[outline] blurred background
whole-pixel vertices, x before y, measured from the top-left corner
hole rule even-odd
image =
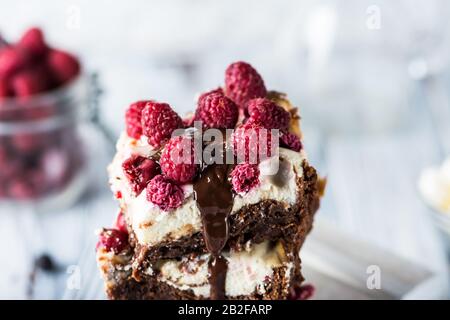
[[[440,277],[439,286],[427,289],[427,298],[448,298],[448,271],[447,248],[450,216],[433,204],[433,178],[420,187],[421,175],[426,168],[440,165],[450,154],[449,60],[450,56],[450,3],[444,0],[416,1],[347,0],[215,1],[200,0],[152,1],[136,0],[113,4],[109,1],[0,1],[0,34],[7,40],[15,41],[31,26],[41,27],[49,44],[79,56],[83,69],[83,84],[75,96],[87,106],[76,125],[83,142],[74,148],[86,154],[83,183],[51,202],[6,203],[0,206],[0,241],[3,253],[0,257],[0,298],[62,298],[72,266],[76,266],[87,244],[92,242],[95,229],[111,223],[118,209],[108,188],[105,168],[114,153],[112,142],[124,127],[124,109],[134,100],[152,98],[169,102],[180,115],[194,109],[196,94],[222,84],[226,65],[242,59],[252,64],[262,75],[268,88],[286,92],[293,103],[300,108],[306,149],[311,162],[328,180],[329,184],[319,216],[357,239],[376,245],[426,268]],[[446,173],[448,181],[440,184],[450,189],[450,173]]]

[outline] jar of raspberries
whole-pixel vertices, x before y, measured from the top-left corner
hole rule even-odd
[[[32,28],[23,34],[19,41],[12,43],[0,38],[0,203],[35,203],[62,196],[74,198],[83,190],[82,175],[84,160],[83,150],[78,132],[78,126],[87,98],[86,80],[82,73],[78,59],[70,53],[49,46],[44,39],[42,31],[37,28]]]

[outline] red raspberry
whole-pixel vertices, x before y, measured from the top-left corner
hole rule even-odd
[[[129,106],[127,110],[125,115],[126,123],[126,128],[128,136],[137,139],[141,138],[142,132],[142,112],[146,105],[150,101],[137,101]]]
[[[26,49],[38,57],[44,55],[48,50],[48,46],[46,45],[42,31],[38,28],[32,28],[27,31],[23,35],[19,42],[19,46]]]
[[[194,163],[195,161],[195,151],[193,139],[183,136],[178,136],[170,139],[163,151],[160,158],[160,164],[163,174],[174,181],[182,184],[187,183],[192,181],[197,173],[198,169],[198,165]]]
[[[315,289],[312,285],[308,284],[306,284],[302,286],[296,285],[290,288],[290,294],[289,292],[288,300],[305,300],[309,299],[314,295]]]
[[[80,65],[78,59],[72,55],[66,52],[59,50],[51,49],[47,56],[47,64],[50,70],[58,85],[64,84],[75,78],[80,72]]]
[[[219,93],[220,94],[225,95],[225,94],[222,88],[221,87],[217,87],[219,88],[214,89],[200,95],[198,99],[198,103],[205,97],[208,95],[215,93]]]
[[[290,114],[283,108],[279,106],[271,100],[264,98],[257,98],[249,101],[247,105],[250,116],[246,123],[252,123],[260,125],[267,129],[274,129],[287,130],[289,126],[290,120]]]
[[[138,155],[134,155],[123,162],[122,167],[125,175],[132,189],[136,196],[140,194],[144,190],[148,183],[153,177],[159,173],[159,168],[156,162],[151,159],[146,158]]]
[[[250,64],[243,62],[235,62],[226,69],[225,76],[225,89],[226,95],[242,108],[246,108],[246,103],[251,99],[261,97],[265,97],[267,94],[263,79],[259,74]]]
[[[161,209],[165,211],[179,207],[182,203],[184,199],[184,193],[181,187],[176,184],[172,181],[162,175],[156,175],[150,182],[147,187],[147,199],[151,202],[156,205]]]
[[[259,184],[259,177],[260,173],[258,165],[243,163],[245,164],[240,164],[235,166],[235,167],[231,173],[231,180],[234,191],[238,193],[246,193],[255,187]]]
[[[0,76],[9,76],[21,69],[27,66],[30,61],[30,55],[24,49],[17,47],[10,46],[0,49]]]
[[[142,112],[142,125],[143,133],[148,139],[149,144],[157,148],[161,147],[171,136],[174,130],[183,127],[182,120],[175,111],[173,111],[169,104],[150,101],[146,105]]]
[[[128,247],[128,234],[122,231],[115,229],[103,229],[99,236],[99,240],[97,244],[97,249],[104,248],[108,252],[113,252],[117,255]]]
[[[231,138],[234,154],[238,157],[238,162],[243,162],[255,164],[271,156],[276,144],[275,137],[272,137],[271,131],[255,124],[244,124],[236,129],[233,133]]]
[[[230,99],[226,97],[221,93],[215,90],[211,92],[204,94],[199,98],[196,112],[195,119],[203,122],[203,128],[213,128],[222,129],[233,128],[236,124],[239,114],[237,105]]]
[[[116,219],[114,227],[120,231],[125,232],[123,233],[128,233],[127,226],[126,222],[125,217],[122,211],[120,211]]]
[[[281,135],[280,140],[280,144],[281,146],[294,151],[299,152],[302,148],[302,144],[298,136],[292,133],[286,132]]]
[[[9,81],[8,80],[6,77],[0,77],[0,100],[3,98],[12,96],[12,92]]]
[[[12,88],[16,97],[27,97],[46,91],[50,86],[50,82],[47,74],[43,68],[34,68],[19,72],[12,78],[11,83]]]

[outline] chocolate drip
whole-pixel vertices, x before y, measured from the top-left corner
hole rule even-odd
[[[227,260],[223,256],[219,254],[220,255],[215,255],[210,259],[209,264],[209,281],[211,289],[210,290],[210,295],[211,299],[216,300],[221,300],[225,299],[225,287],[226,277],[228,265]]]
[[[211,299],[224,299],[225,295],[225,283],[227,268],[227,260],[220,254],[227,242],[229,234],[228,225],[228,217],[231,211],[233,204],[233,194],[231,190],[231,186],[228,180],[228,165],[224,164],[213,164],[206,167],[202,172],[197,180],[194,184],[194,189],[196,201],[201,214],[203,226],[203,234],[206,246],[211,255],[209,263],[209,280],[211,288],[210,295]]]

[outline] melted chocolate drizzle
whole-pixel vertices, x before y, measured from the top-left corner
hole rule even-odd
[[[228,180],[228,164],[212,164],[205,167],[200,176],[194,184],[194,189],[197,205],[200,211],[203,225],[203,234],[206,246],[211,255],[209,263],[209,282],[211,287],[210,292],[211,299],[225,299],[225,284],[227,269],[227,260],[220,254],[227,242],[229,234],[228,217],[231,211],[233,204],[233,195],[230,184]]]
[[[211,299],[216,300],[221,300],[225,299],[225,289],[226,277],[228,266],[228,262],[223,256],[219,254],[220,255],[215,255],[210,259],[209,264],[209,281],[211,289],[210,290],[210,295]]]

